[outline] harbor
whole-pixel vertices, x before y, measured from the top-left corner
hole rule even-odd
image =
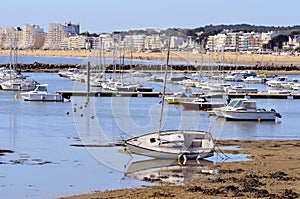
[[[2,96],[1,101],[2,106],[1,117],[4,125],[1,131],[1,149],[10,150],[14,153],[6,153],[1,158],[1,193],[3,197],[10,196],[21,198],[25,195],[31,198],[56,198],[69,195],[75,195],[100,190],[139,187],[146,185],[156,185],[151,182],[147,182],[124,176],[124,166],[131,163],[129,154],[118,152],[124,148],[122,146],[113,147],[109,145],[124,137],[140,135],[150,131],[156,131],[158,120],[157,115],[160,109],[160,97],[145,97],[117,96],[90,97],[81,91],[86,90],[86,83],[71,81],[66,78],[59,77],[56,73],[24,73],[31,78],[42,83],[49,83],[49,92],[65,91],[80,92],[85,96],[70,96],[70,102],[26,102],[21,99],[15,99],[15,92],[0,91]],[[252,140],[263,143],[263,139],[272,144],[276,140],[293,140],[291,146],[296,146],[299,139],[298,126],[294,119],[299,114],[296,108],[299,100],[273,99],[257,99],[258,106],[273,108],[282,113],[282,118],[280,122],[233,122],[208,116],[207,112],[199,111],[186,111],[180,106],[166,104],[166,113],[164,129],[210,129],[218,139],[221,147],[222,140]],[[247,159],[237,151],[226,154],[230,157],[227,161],[239,161],[238,165]],[[162,82],[145,84],[146,87],[153,86],[153,92],[162,92]],[[208,160],[214,162],[223,161],[221,152]],[[180,91],[180,85],[169,85],[169,90]],[[134,155],[133,162],[146,160]],[[22,180],[17,177],[20,173],[28,173]],[[284,170],[286,174],[291,175],[288,171]],[[227,163],[232,168],[233,163]],[[118,161],[111,161],[112,157]],[[224,167],[217,167],[218,171]],[[86,147],[80,147],[83,143]],[[81,180],[88,176],[87,180]],[[13,192],[16,188],[19,192]],[[234,146],[239,144],[233,142]],[[246,154],[252,154],[245,151]]]
[[[251,171],[255,164],[272,164],[272,159],[254,161],[247,165],[243,164],[251,159],[250,155],[256,159],[263,153],[266,158],[269,150],[275,147],[282,148],[283,152],[275,156],[285,161],[288,166],[284,168],[278,167],[284,174],[290,176],[288,183],[293,183],[296,179],[289,170],[294,163],[294,159],[284,159],[284,150],[283,146],[298,147],[299,136],[298,132],[299,126],[293,119],[299,114],[295,108],[298,104],[299,94],[297,90],[292,90],[288,93],[283,94],[273,93],[279,89],[274,89],[269,93],[267,84],[248,84],[238,81],[230,82],[230,88],[218,92],[212,83],[205,83],[196,78],[201,77],[206,81],[214,78],[214,71],[203,72],[202,74],[195,73],[179,72],[172,81],[171,75],[167,74],[168,79],[165,93],[161,79],[163,72],[152,72],[150,77],[143,77],[145,71],[117,73],[105,73],[106,80],[110,80],[114,77],[125,82],[133,82],[136,90],[123,91],[132,87],[125,86],[118,90],[114,87],[104,89],[98,82],[86,81],[94,79],[95,75],[84,73],[86,67],[81,67],[74,76],[62,77],[56,72],[22,72],[26,78],[39,82],[41,87],[47,85],[48,92],[62,96],[66,100],[49,102],[38,96],[38,101],[26,101],[21,98],[23,91],[10,91],[0,90],[2,97],[0,101],[3,109],[0,113],[4,125],[1,131],[1,152],[0,166],[3,174],[0,175],[1,193],[3,197],[30,198],[55,198],[92,192],[96,189],[100,191],[160,185],[164,183],[171,184],[165,189],[174,189],[173,185],[183,185],[190,180],[201,183],[220,172],[232,172],[240,181],[247,182],[242,176],[255,174],[259,176],[253,180],[264,181],[265,177]],[[214,155],[199,162],[187,162],[180,165],[177,161],[154,161],[148,158],[136,155],[130,155],[125,151],[124,140],[150,132],[156,132],[159,122],[158,116],[160,112],[163,95],[170,97],[177,93],[181,93],[188,84],[192,97],[205,97],[213,101],[247,97],[256,101],[259,108],[274,109],[282,114],[282,118],[275,121],[227,121],[223,118],[209,115],[208,111],[186,110],[180,104],[172,104],[165,101],[165,107],[162,130],[178,129],[201,130],[210,130],[218,147]],[[229,194],[243,194],[247,196],[254,194],[261,196],[260,190],[245,191],[242,187],[236,187],[237,191]],[[215,184],[211,183],[207,188],[201,187],[202,190],[211,191],[216,194]],[[192,193],[199,189],[197,183],[185,188]],[[264,170],[269,176],[278,175],[275,170]],[[288,77],[294,80],[299,78],[298,74],[293,74]],[[170,176],[164,172],[166,168],[176,175]],[[271,182],[277,186],[283,186],[281,181]],[[186,83],[181,80],[182,76],[190,77]],[[295,194],[295,190],[288,189],[289,196]],[[261,144],[265,146],[263,151],[257,150]],[[251,93],[238,93],[240,89]],[[181,194],[174,190],[174,193],[178,198]],[[228,186],[235,186],[232,182],[228,181]],[[21,172],[24,178],[17,178]],[[219,83],[220,75],[214,82]],[[253,150],[247,150],[242,148],[253,148]],[[263,196],[271,196],[269,192]],[[156,171],[160,173],[165,175],[157,175]],[[200,172],[195,176],[195,170]],[[237,170],[239,166],[243,171]]]

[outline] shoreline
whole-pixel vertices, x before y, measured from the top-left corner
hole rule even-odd
[[[238,146],[240,149],[226,150],[222,151],[226,153],[239,154],[249,154],[248,156],[252,160],[241,162],[219,162],[212,166],[212,169],[218,170],[218,174],[207,175],[200,179],[193,180],[183,185],[176,186],[170,185],[156,185],[130,189],[110,190],[101,192],[97,191],[91,193],[74,196],[63,197],[60,199],[71,199],[114,198],[155,198],[160,197],[180,199],[185,198],[197,198],[201,197],[208,198],[230,198],[234,197],[241,198],[300,198],[300,160],[299,156],[300,146],[300,140],[221,140],[217,142],[221,146]]]
[[[217,53],[195,54],[188,52],[171,52],[171,61],[188,63],[190,68],[198,68],[200,67],[203,72],[207,71],[212,72],[213,70],[204,69],[210,66],[211,61],[224,68],[223,72],[227,73],[233,71],[250,70],[258,74],[263,73],[267,75],[275,75],[279,74],[286,75],[291,75],[300,74],[300,56],[286,56],[243,54],[229,53],[231,52],[223,53]],[[70,50],[66,51],[52,50],[18,50],[18,56],[45,56],[68,57],[80,57],[87,58],[89,57],[94,58],[98,56],[99,52],[86,50]],[[20,64],[20,68],[21,72],[57,72],[60,70],[66,69],[70,67],[83,67],[78,64],[48,64],[35,62],[31,64]],[[158,53],[137,53],[139,52],[130,53],[126,52],[123,56],[127,59],[141,60],[165,60],[166,52]],[[156,70],[152,70],[153,66],[149,65],[150,69],[147,65],[139,67],[146,72],[160,72]],[[179,72],[185,72],[190,69],[184,69],[184,65],[174,65],[179,69],[173,68]],[[5,56],[3,55],[9,56],[10,52],[9,50],[0,50],[0,55]],[[105,52],[104,56],[107,58],[113,58],[113,52]],[[129,72],[132,70],[124,69],[121,70],[125,72]],[[244,65],[236,67],[235,64]],[[126,65],[127,68],[131,66]],[[3,66],[8,64],[2,64]]]
[[[300,66],[300,56],[281,55],[263,54],[247,54],[228,52],[223,53],[219,52],[211,52],[204,54],[195,54],[191,52],[177,51],[171,51],[170,56],[170,61],[187,62],[192,64],[201,65],[201,63],[205,63],[232,64],[256,65],[271,66],[275,65],[278,66]],[[17,52],[18,56],[51,56],[74,57],[99,57],[99,51],[91,50],[20,50]],[[123,52],[121,56],[123,56],[128,59],[147,60],[165,60],[167,56],[166,52],[153,53],[139,52]],[[0,55],[5,56],[3,55],[10,56],[10,51],[8,50],[0,50]],[[113,52],[104,52],[103,57],[109,58],[113,57]],[[118,58],[121,53],[117,53]]]

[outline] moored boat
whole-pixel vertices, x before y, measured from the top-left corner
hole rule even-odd
[[[269,110],[267,110],[263,108],[257,108],[256,105],[256,101],[252,100],[232,100],[232,102],[222,109],[221,107],[220,111],[222,112],[222,116],[227,120],[244,121],[275,121],[277,117],[281,119],[281,115],[273,109]]]
[[[156,132],[137,137],[135,137],[125,141],[125,143],[131,153],[162,159],[173,159],[175,160],[182,157],[185,159],[201,159],[213,156],[214,152],[214,142],[212,137],[209,132],[199,131],[175,130],[177,131],[166,131]]]
[[[208,111],[213,109],[214,108],[222,107],[225,106],[225,103],[219,102],[207,101],[206,98],[199,98],[195,99],[191,102],[183,102],[179,103],[185,108],[183,109],[190,110],[197,110]]]
[[[47,92],[47,88],[48,84],[39,84],[41,85],[37,85],[36,89],[34,91],[24,92],[20,93],[21,97],[25,100],[23,101],[40,101],[44,102],[48,101],[57,102],[62,102],[63,100],[63,99],[62,95],[55,93],[52,94]]]

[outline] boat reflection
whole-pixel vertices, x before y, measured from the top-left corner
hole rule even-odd
[[[190,180],[197,179],[215,172],[209,168],[213,165],[213,161],[203,160],[188,160],[184,162],[179,162],[175,160],[161,159],[151,159],[149,160],[145,160],[141,161],[133,162],[129,165],[126,172],[125,171],[125,176],[136,179],[144,181],[157,183],[162,184],[183,184],[186,180]]]

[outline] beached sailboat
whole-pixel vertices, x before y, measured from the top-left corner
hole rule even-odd
[[[162,119],[164,107],[164,103],[166,90],[166,83],[167,71],[169,59],[170,47],[168,48],[167,58],[165,74],[163,91],[161,107],[159,127],[157,132],[155,132],[131,138],[125,141],[125,143],[130,153],[161,159],[201,159],[213,156],[215,147],[214,141],[212,136],[209,132],[203,131],[181,130],[177,130],[161,131],[162,123]]]

